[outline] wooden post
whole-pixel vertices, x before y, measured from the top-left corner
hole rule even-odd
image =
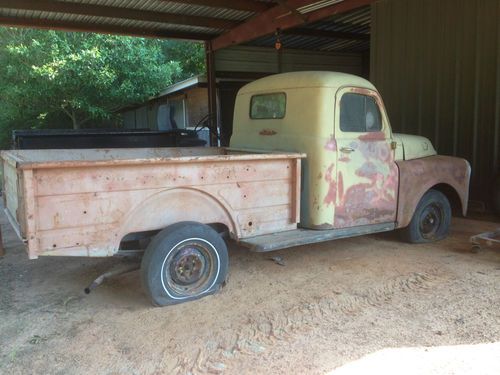
[[[219,134],[220,130],[218,126],[217,94],[214,52],[210,41],[206,41],[205,44],[206,61],[207,79],[208,91],[209,113],[209,125],[211,129],[215,130]],[[211,146],[218,146],[218,140],[216,136],[211,133]]]

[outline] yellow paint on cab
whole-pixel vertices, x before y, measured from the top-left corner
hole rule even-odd
[[[293,72],[269,76],[246,85],[238,93],[235,104],[232,139],[231,137],[230,147],[271,151],[293,151],[307,154],[307,159],[303,159],[303,167],[301,201],[301,226],[308,228],[325,229],[334,227],[335,207],[339,199],[337,193],[330,190],[336,187],[338,155],[337,150],[338,142],[335,135],[336,129],[335,122],[339,116],[334,113],[339,101],[335,96],[353,89],[369,90],[377,99],[382,118],[384,137],[393,153],[392,161],[413,159],[437,154],[431,142],[423,137],[404,135],[393,136],[389,121],[381,98],[373,84],[363,78],[348,74],[334,72],[315,71],[311,72]],[[250,119],[251,98],[255,95],[269,94],[286,93],[286,109],[284,118],[262,119]],[[363,178],[351,173],[349,177],[349,184],[365,182]],[[389,172],[385,171],[385,178],[389,178]]]
[[[368,80],[348,74],[332,72],[292,72],[267,77],[253,82],[243,87],[239,92],[236,99],[233,126],[233,133],[230,146],[237,148],[249,148],[278,151],[283,150],[307,153],[307,159],[303,159],[303,168],[301,202],[301,226],[311,228],[324,228],[331,227],[333,223],[335,204],[325,205],[323,201],[330,187],[325,171],[336,162],[336,153],[326,149],[329,143],[334,137],[334,124],[335,94],[340,87],[351,86],[376,90]],[[250,119],[250,102],[253,95],[277,93],[283,91],[286,95],[286,113],[283,119]]]

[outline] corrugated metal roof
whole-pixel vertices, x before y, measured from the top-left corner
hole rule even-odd
[[[79,30],[165,37],[173,37],[197,39],[211,39],[256,15],[257,11],[243,10],[242,1],[224,3],[220,1],[209,2],[188,0],[167,1],[163,0],[66,0],[52,1],[44,0],[32,1],[22,0],[12,1],[0,0],[0,24],[29,26],[47,28]],[[303,35],[295,33],[282,35],[282,39],[285,48],[294,48],[330,51],[340,51],[357,52],[369,49],[369,42],[365,40],[351,40],[347,38],[334,38],[325,36]],[[333,17],[327,20],[307,25],[306,29],[369,35],[370,25],[370,8],[366,7],[355,11]],[[297,9],[301,13],[308,13],[313,10],[344,1],[342,0],[319,0],[313,4]],[[257,46],[273,46],[275,42],[275,35],[260,38],[247,44]],[[276,0],[254,0],[246,3],[251,7],[257,6],[263,8],[278,5]]]
[[[366,52],[370,50],[370,43],[369,39],[371,24],[371,9],[369,5],[344,14],[340,14],[324,20],[307,25],[303,29],[314,31],[320,31],[331,32],[331,36],[296,35],[285,32],[280,36],[284,48],[342,52]],[[276,35],[270,35],[258,39],[245,44],[251,46],[270,47],[274,46],[276,39]],[[335,32],[353,34],[352,36],[366,37],[366,39],[350,39],[336,36]]]
[[[102,31],[119,32],[121,28],[124,34],[160,36],[164,34],[169,35],[196,39],[209,39],[221,34],[226,30],[244,21],[255,14],[254,12],[234,9],[220,8],[210,6],[182,3],[182,0],[176,2],[172,1],[152,0],[141,1],[129,0],[64,0],[55,2],[51,1],[28,2],[24,1],[0,1],[0,24],[21,25],[37,27],[52,27],[59,29],[91,30]],[[66,12],[55,9],[54,3],[76,7],[74,12]],[[101,16],[99,12],[101,7],[112,7],[111,10],[116,9],[116,13],[110,12]],[[168,17],[182,16],[174,22],[169,22]],[[130,11],[136,11],[136,15],[130,17]],[[129,12],[122,15],[121,12]]]
[[[86,5],[94,5],[107,6],[126,9],[132,9],[171,13],[194,16],[203,16],[223,19],[243,21],[254,13],[253,12],[209,6],[182,3],[182,0],[177,1],[149,0],[140,1],[132,0],[59,0],[60,3],[72,3]],[[42,11],[33,11],[33,16],[40,16]]]
[[[46,12],[24,11],[13,11],[0,9],[0,17],[3,16],[21,18],[51,20],[56,21],[69,22],[86,23],[90,26],[104,25],[139,28],[147,30],[169,30],[183,32],[190,32],[205,33],[211,35],[218,34],[224,31],[223,29],[212,28],[197,26],[191,26],[158,22],[144,21],[105,17],[64,14],[50,13]]]

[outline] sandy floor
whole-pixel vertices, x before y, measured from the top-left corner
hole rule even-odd
[[[2,216],[7,255],[0,262],[0,373],[11,374],[39,373],[82,374],[201,374],[205,373],[252,374],[280,373],[285,374],[361,374],[382,372],[386,374],[500,374],[500,250],[485,250],[477,254],[470,253],[468,236],[493,229],[500,224],[461,219],[454,219],[452,237],[433,245],[409,245],[399,242],[394,234],[368,236],[281,251],[273,254],[282,256],[287,264],[281,267],[268,259],[270,255],[249,253],[235,246],[230,247],[230,281],[222,292],[199,301],[167,308],[152,308],[141,289],[138,271],[110,281],[88,296],[83,294],[83,288],[95,277],[121,261],[115,259],[43,258],[29,262],[20,243]]]

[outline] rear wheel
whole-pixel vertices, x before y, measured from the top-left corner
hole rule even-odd
[[[159,306],[175,304],[194,300],[218,291],[226,278],[228,267],[228,257],[226,244],[219,234],[209,226],[194,222],[182,222],[170,226],[158,233],[148,246],[142,261],[141,268],[143,284],[153,304]]]
[[[436,241],[443,239],[448,236],[451,220],[451,209],[449,201],[444,194],[439,191],[431,189],[423,196],[418,204],[411,221],[409,225],[402,230],[402,235],[405,240],[412,243],[426,243]]]

